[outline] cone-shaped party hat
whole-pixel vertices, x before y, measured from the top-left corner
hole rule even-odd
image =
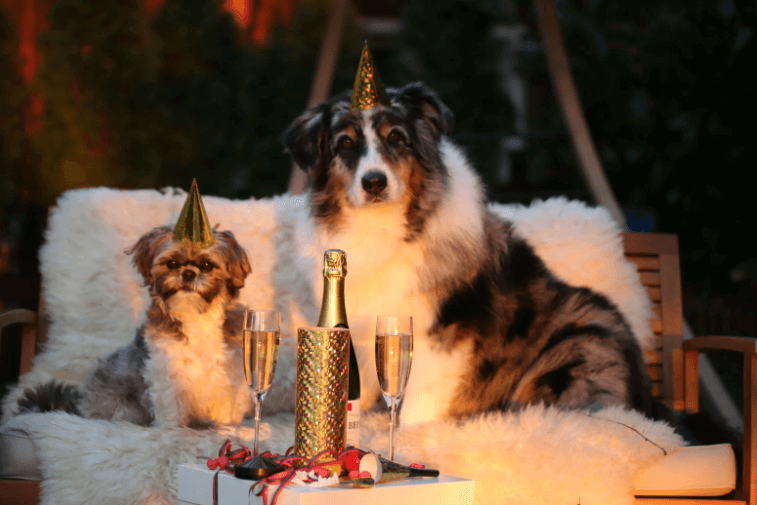
[[[211,247],[214,243],[214,238],[199,191],[195,178],[193,180],[192,185],[180,215],[173,234],[173,241],[183,243],[191,248],[198,249],[205,249]]]
[[[365,41],[353,87],[350,109],[352,111],[361,111],[366,110],[378,105],[390,106],[390,101],[383,84],[373,63],[372,56],[368,47],[367,41]]]

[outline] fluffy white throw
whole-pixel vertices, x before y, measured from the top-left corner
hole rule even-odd
[[[611,408],[590,415],[534,406],[518,413],[492,414],[462,422],[438,421],[400,429],[397,434],[397,460],[421,462],[442,471],[476,480],[476,503],[621,503],[632,503],[631,484],[636,471],[662,456],[662,451],[644,437],[668,449],[684,444],[666,424],[652,422],[635,413]],[[95,362],[132,339],[149,301],[141,279],[124,252],[152,227],[175,224],[186,196],[183,191],[124,191],[98,188],[65,192],[52,213],[45,245],[40,253],[46,307],[51,323],[46,349],[35,358],[33,368],[3,400],[4,422],[14,415],[16,399],[25,388],[54,378],[76,384]],[[53,414],[25,414],[22,419],[38,443],[43,474],[43,504],[114,503],[175,503],[176,465],[214,455],[225,438],[251,443],[251,430],[245,428],[198,432],[187,429],[161,430]],[[558,276],[573,284],[591,287],[612,299],[628,319],[643,348],[651,347],[650,304],[634,267],[625,261],[619,231],[605,210],[561,198],[525,205],[492,205],[492,210],[511,221]],[[294,218],[305,211],[301,197],[283,195],[268,199],[237,201],[208,196],[203,198],[212,225],[231,230],[250,256],[253,272],[241,294],[241,302],[250,307],[279,307],[284,314],[283,334],[293,334],[294,327],[317,311],[317,299],[303,308],[297,280],[287,275],[291,268],[279,259],[292,256],[279,253]],[[282,452],[293,443],[292,422],[295,359],[293,342],[283,346],[273,389],[264,404],[270,416],[264,430],[264,448]],[[386,420],[384,414],[365,415],[362,444],[379,452],[387,450]],[[298,298],[297,310],[288,311],[287,300]],[[634,427],[639,433],[612,420]]]
[[[395,435],[395,459],[402,462],[418,462],[445,473],[475,480],[475,504],[527,504],[572,505],[582,504],[629,505],[633,504],[632,483],[637,472],[663,456],[662,448],[669,451],[683,444],[666,424],[650,421],[637,413],[616,408],[608,408],[592,414],[565,411],[537,406],[516,413],[490,414],[461,423],[438,421],[399,429]],[[244,427],[210,431],[198,431],[182,428],[159,430],[128,424],[83,419],[63,413],[48,414],[25,414],[13,422],[23,422],[38,444],[44,474],[42,505],[93,504],[126,505],[173,504],[177,493],[177,465],[183,463],[204,463],[210,457],[215,457],[226,437],[251,447],[254,436],[252,428]],[[262,449],[283,453],[293,442],[293,414],[275,415],[262,425],[261,444]],[[384,454],[388,451],[387,416],[381,412],[365,416],[360,445]]]

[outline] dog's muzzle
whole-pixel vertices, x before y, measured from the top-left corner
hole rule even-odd
[[[378,196],[386,188],[388,183],[386,175],[380,172],[373,171],[364,175],[361,180],[362,187],[365,191],[374,196]]]

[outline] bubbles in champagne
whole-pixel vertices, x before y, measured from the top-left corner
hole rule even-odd
[[[413,343],[412,334],[376,334],[376,364],[380,386],[384,394],[389,397],[400,397],[403,393],[410,373],[413,350]]]
[[[251,390],[258,393],[267,392],[273,382],[276,365],[278,358],[280,339],[280,331],[255,331],[245,330],[243,342],[244,348],[244,368],[246,381]]]

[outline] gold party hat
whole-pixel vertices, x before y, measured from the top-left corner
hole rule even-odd
[[[350,111],[361,111],[366,110],[378,105],[390,106],[390,101],[383,84],[373,63],[372,56],[368,47],[367,41],[365,41],[353,87],[351,100]]]
[[[214,238],[199,191],[195,178],[193,180],[192,185],[174,230],[173,237],[173,242],[181,242],[193,249],[205,249],[211,247],[214,243]]]

